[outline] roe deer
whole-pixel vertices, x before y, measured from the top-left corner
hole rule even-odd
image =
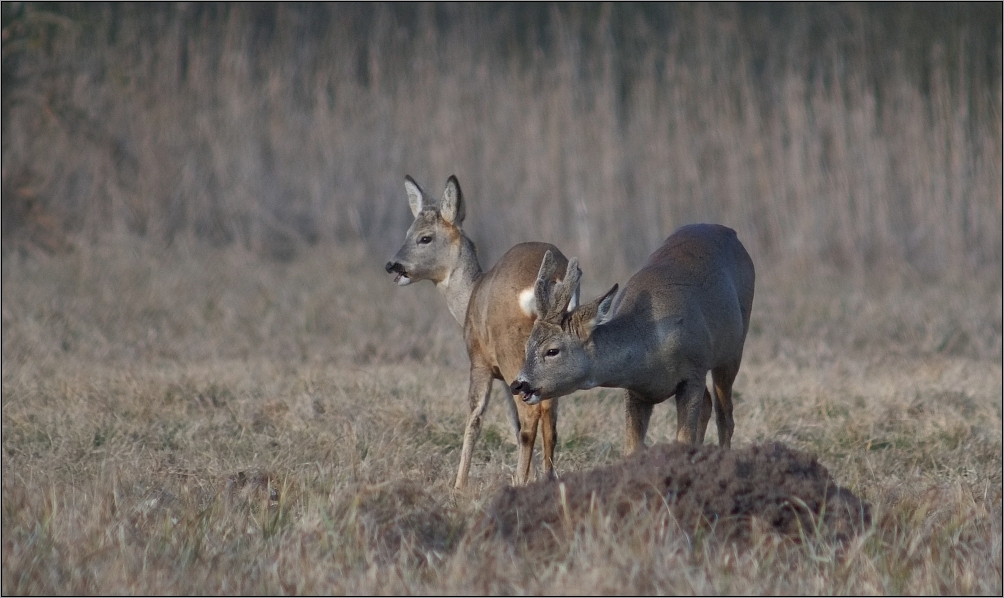
[[[567,260],[554,245],[543,243],[523,243],[513,246],[488,272],[482,273],[474,245],[461,228],[465,215],[465,206],[458,180],[450,176],[441,201],[430,200],[410,176],[406,176],[405,186],[414,220],[406,235],[405,243],[385,267],[400,286],[419,280],[431,280],[445,297],[451,314],[463,327],[470,362],[469,413],[455,488],[466,487],[475,442],[479,436],[494,380],[498,379],[508,386],[523,363],[525,346],[536,317],[536,286],[546,295],[554,286],[554,276],[538,282],[539,265],[547,252],[563,271]],[[544,474],[552,478],[554,449],[557,439],[557,401],[547,398],[528,405],[513,395],[509,408],[519,450],[516,477],[517,484],[526,484],[529,473],[538,424],[542,424]],[[575,298],[564,303],[575,307]]]
[[[734,428],[731,388],[740,366],[754,295],[755,270],[751,259],[734,231],[721,225],[699,224],[682,227],[672,234],[629,281],[615,306],[616,285],[600,298],[567,312],[565,302],[578,282],[576,259],[570,261],[563,281],[552,290],[546,287],[558,265],[545,255],[539,274],[539,292],[535,295],[539,316],[527,341],[526,361],[510,389],[532,405],[542,396],[559,397],[577,390],[600,386],[626,388],[627,450],[630,454],[643,445],[653,406],[676,395],[678,415],[677,440],[690,443],[702,443],[713,405],[704,379],[711,370],[717,399],[714,403],[720,446],[729,449]]]

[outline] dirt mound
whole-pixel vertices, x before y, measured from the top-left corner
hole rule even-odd
[[[567,539],[572,531],[598,509],[606,516],[621,520],[650,508],[655,511],[668,507],[679,526],[686,532],[713,527],[716,533],[735,540],[747,535],[754,517],[774,531],[797,538],[801,530],[810,535],[818,531],[840,541],[852,535],[870,522],[869,506],[848,490],[837,485],[823,466],[813,457],[774,442],[726,452],[713,445],[697,446],[676,443],[651,447],[615,465],[563,475],[560,480],[503,489],[490,503],[470,531],[467,542],[478,542],[495,538],[532,550],[550,548]]]

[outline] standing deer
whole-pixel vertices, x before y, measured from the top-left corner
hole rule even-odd
[[[482,273],[474,245],[461,228],[465,215],[465,205],[457,177],[450,176],[441,201],[430,200],[410,176],[405,177],[405,186],[414,220],[406,235],[405,243],[385,267],[400,286],[419,280],[431,280],[445,297],[451,314],[462,325],[470,362],[469,413],[455,488],[466,487],[475,442],[479,437],[494,379],[500,379],[505,384],[514,379],[523,362],[526,343],[537,315],[535,295],[556,289],[554,272],[542,280],[538,279],[539,266],[546,253],[556,265],[554,271],[565,268],[567,260],[554,245],[543,243],[523,243],[513,246],[488,272]],[[518,446],[517,484],[525,484],[528,479],[538,423],[542,423],[544,474],[552,478],[554,449],[557,439],[557,399],[543,398],[528,405],[513,395],[509,408]],[[573,297],[565,304],[574,309],[577,300]]]
[[[671,235],[628,282],[615,306],[616,286],[596,300],[566,312],[566,307],[579,282],[575,258],[569,262],[563,281],[550,290],[547,286],[559,264],[548,256],[542,260],[535,297],[539,317],[527,342],[525,363],[511,387],[514,394],[521,394],[527,404],[535,404],[542,396],[559,397],[577,390],[600,386],[626,388],[627,450],[630,454],[642,446],[654,405],[676,395],[678,420],[677,440],[690,443],[702,443],[712,410],[712,400],[704,382],[710,369],[717,399],[714,403],[720,446],[729,449],[734,428],[731,388],[740,366],[754,297],[755,266],[734,231],[721,225],[699,224],[684,226]]]

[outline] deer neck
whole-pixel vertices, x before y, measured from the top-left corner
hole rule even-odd
[[[456,320],[463,326],[465,322],[467,309],[474,287],[483,274],[478,261],[474,245],[466,236],[461,235],[457,248],[457,253],[453,266],[445,278],[435,285],[446,299],[449,310]]]
[[[633,382],[637,380],[640,372],[646,365],[644,339],[639,337],[634,327],[625,325],[615,319],[594,329],[586,345],[586,352],[590,360],[590,387],[630,388]]]

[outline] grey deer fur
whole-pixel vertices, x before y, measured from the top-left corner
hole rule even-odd
[[[564,303],[578,283],[576,260],[571,259],[562,282],[549,292],[536,294],[539,316],[527,341],[526,362],[510,388],[532,405],[542,396],[559,397],[577,390],[600,386],[626,388],[626,451],[633,452],[643,445],[653,406],[675,396],[677,404],[677,440],[690,443],[702,443],[714,404],[720,446],[729,448],[734,429],[732,387],[741,363],[753,302],[756,269],[734,230],[714,223],[684,226],[674,232],[627,283],[622,294],[617,298],[617,285],[601,297],[569,311]],[[538,275],[541,281],[550,280],[557,265],[545,255]],[[708,371],[712,373],[716,399],[713,403],[705,382]]]

